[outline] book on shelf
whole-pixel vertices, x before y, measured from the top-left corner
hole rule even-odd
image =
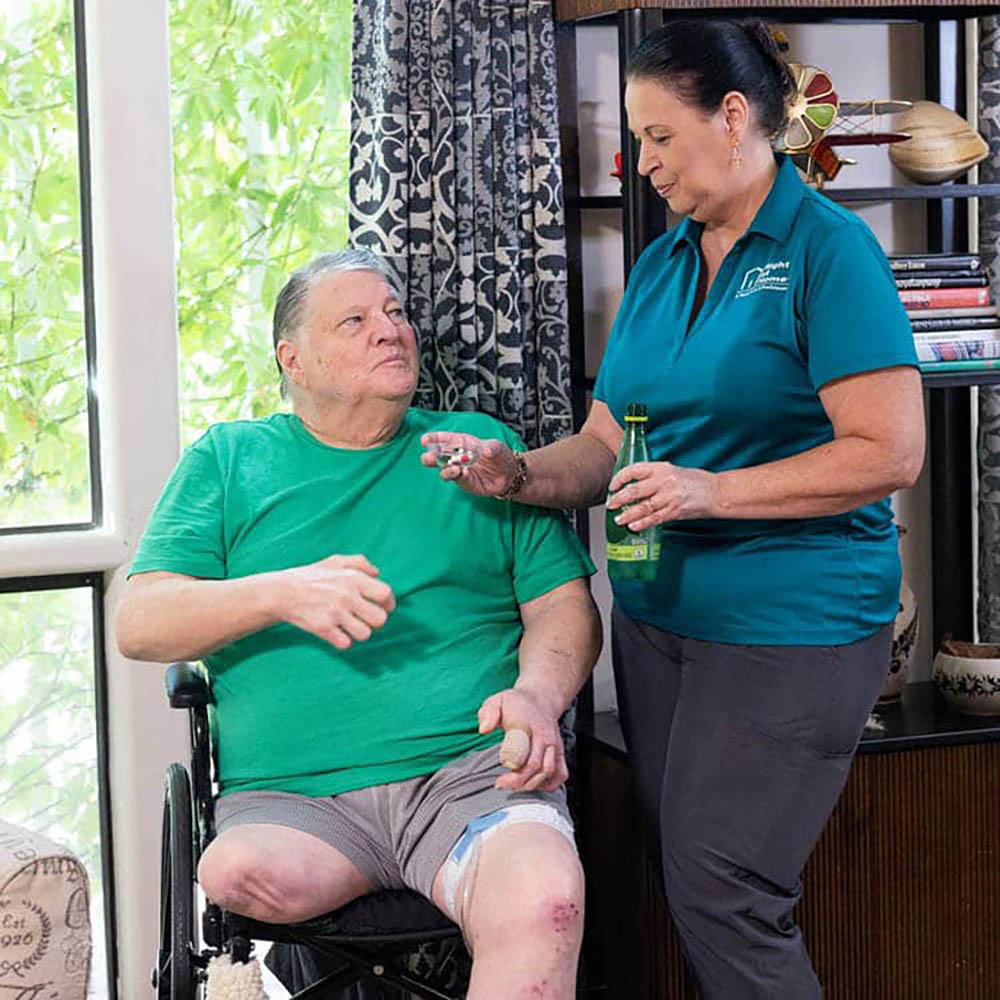
[[[929,275],[918,277],[897,278],[896,283],[897,289],[924,289],[982,287],[987,285],[988,281],[984,273],[971,277],[933,276]]]
[[[1000,312],[996,305],[944,308],[907,309],[907,314],[912,320],[917,319],[926,321],[950,318],[997,316]]]
[[[920,362],[919,367],[922,373],[931,374],[940,372],[981,371],[994,370],[1000,368],[1000,358],[996,359],[980,359],[930,362]]]
[[[952,307],[986,306],[990,304],[990,291],[988,287],[962,287],[958,288],[899,289],[898,294],[906,309],[911,310]]]
[[[1000,339],[987,337],[982,339],[969,338],[945,341],[931,340],[914,340],[918,362],[967,360],[974,359],[1000,359]]]
[[[980,340],[1000,338],[1000,326],[995,321],[993,326],[986,328],[968,328],[945,330],[914,331],[914,341],[936,341],[943,342],[947,341],[970,340],[980,339]]]
[[[898,272],[929,271],[938,271],[954,269],[964,269],[977,270],[981,268],[981,258],[979,254],[960,254],[945,253],[937,254],[896,255],[888,257],[891,270]]]
[[[988,273],[980,269],[950,269],[936,271],[914,272],[893,272],[897,287],[939,287],[932,284],[917,284],[923,283],[949,281],[958,284],[963,283],[976,286],[990,283]]]
[[[973,316],[939,317],[923,318],[911,317],[910,322],[914,333],[926,332],[940,332],[993,329],[997,328],[1000,323],[1000,317],[993,313],[988,315]]]
[[[909,276],[896,278],[897,289],[914,288],[979,287],[989,284],[987,277],[983,272],[947,272],[936,272],[913,277]]]

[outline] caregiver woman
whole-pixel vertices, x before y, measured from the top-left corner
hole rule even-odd
[[[659,839],[665,893],[705,999],[812,998],[822,993],[791,911],[800,897],[800,873],[843,787],[860,734],[887,667],[901,573],[888,494],[913,484],[922,466],[924,440],[921,384],[909,325],[880,245],[862,220],[805,187],[788,157],[773,154],[768,139],[781,128],[790,78],[763,24],[701,19],[674,21],[645,39],[626,66],[628,127],[640,145],[638,169],[683,221],[649,246],[634,267],[605,352],[588,418],[579,434],[522,455],[490,440],[473,468],[440,471],[470,492],[528,504],[570,508],[601,503],[610,485],[619,522],[634,529],[662,525],[661,558],[655,582],[614,582],[614,664],[620,711],[643,810]],[[646,403],[651,460],[611,474],[629,401]],[[461,435],[427,435],[423,463],[433,465],[435,445],[475,442]]]

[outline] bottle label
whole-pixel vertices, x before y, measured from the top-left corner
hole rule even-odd
[[[653,542],[651,554],[649,543],[643,539],[638,539],[622,543],[608,542],[607,547],[607,559],[622,562],[659,561],[661,547],[659,542]]]

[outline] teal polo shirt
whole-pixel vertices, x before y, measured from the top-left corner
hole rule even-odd
[[[699,241],[703,225],[688,218],[649,246],[634,267],[603,358],[594,393],[622,425],[629,401],[647,404],[648,440],[651,459],[717,472],[760,465],[791,456],[833,440],[834,432],[817,392],[833,379],[893,366],[917,364],[912,334],[884,253],[863,220],[804,186],[790,158],[777,156],[779,169],[771,191],[748,229],[725,258],[694,323],[688,328],[700,265]],[[887,499],[835,516],[800,519],[682,521],[664,526],[658,576],[654,582],[614,581],[615,601],[631,616],[684,636],[727,643],[790,645],[843,644],[869,635],[894,618],[898,605],[900,566],[890,503]]]

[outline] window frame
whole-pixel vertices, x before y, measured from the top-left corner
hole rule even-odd
[[[117,1000],[118,966],[116,923],[116,895],[109,773],[108,709],[103,574],[92,572],[0,579],[0,594],[89,589],[93,632],[93,666],[100,844],[102,875],[103,907],[108,1000]]]
[[[95,335],[95,320],[93,251],[90,177],[91,173],[88,107],[86,37],[84,15],[84,0],[72,0],[72,15],[74,42],[74,73],[79,197],[82,295],[83,302],[85,390],[87,421],[90,520],[80,522],[56,522],[48,524],[0,527],[0,536],[45,534],[75,530],[88,530],[99,527],[103,519],[103,493],[101,477],[101,442],[96,387],[97,357]]]
[[[53,581],[86,580],[94,589],[95,661],[100,662],[97,718],[98,744],[104,767],[100,806],[108,927],[109,997],[140,996],[148,990],[149,969],[155,958],[158,922],[160,817],[164,768],[173,760],[186,760],[186,720],[170,710],[163,692],[162,665],[152,670],[121,657],[111,640],[115,609],[138,538],[180,450],[173,221],[173,197],[167,0],[73,0],[77,73],[77,107],[88,387],[87,404],[90,421],[92,518],[89,524],[31,526],[0,533],[0,591],[50,589]]]

